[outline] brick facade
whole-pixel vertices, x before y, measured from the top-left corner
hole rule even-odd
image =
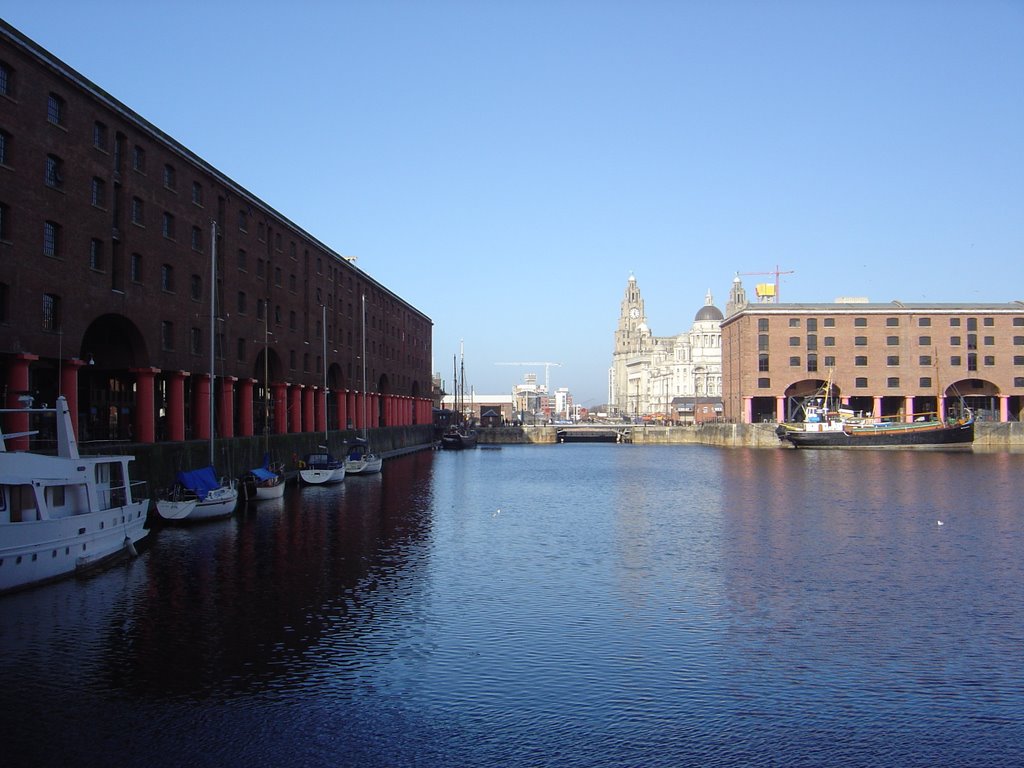
[[[899,415],[909,418],[925,412],[945,411],[960,403],[961,398],[984,419],[1020,421],[1024,407],[1024,304],[891,304],[864,303],[804,304],[752,304],[739,309],[722,323],[724,403],[726,420],[740,423],[784,420],[792,416],[796,401],[815,392],[831,375],[836,394],[858,410],[877,415]]]
[[[129,437],[134,424],[157,425],[157,440],[168,435],[160,426],[182,386],[187,436],[192,436],[198,415],[193,413],[198,379],[210,368],[210,288],[216,291],[218,315],[214,337],[217,376],[236,382],[231,392],[215,389],[218,405],[234,413],[229,426],[262,428],[264,382],[311,390],[298,408],[322,408],[325,364],[329,391],[338,395],[327,408],[332,420],[345,425],[346,393],[361,389],[361,296],[366,295],[367,390],[380,396],[374,424],[430,422],[432,323],[428,317],[291,221],[5,23],[0,22],[0,127],[3,142],[0,172],[0,375],[9,403],[21,384],[12,379],[18,356],[30,356],[28,389],[41,400],[53,402],[66,361],[79,360],[80,411],[104,437]],[[138,403],[139,370],[154,378],[153,402]],[[237,391],[250,392],[257,405],[254,427],[249,403],[238,403]],[[216,281],[210,280],[215,231],[218,268]],[[297,420],[301,430],[313,423],[313,415]]]

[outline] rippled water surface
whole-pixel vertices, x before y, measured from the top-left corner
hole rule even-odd
[[[250,508],[229,520],[155,531],[140,558],[85,578],[0,598],[0,698],[4,765],[295,766],[1024,766],[1024,456],[1013,454],[755,451],[683,446],[561,445],[413,455],[386,462],[382,477],[350,478],[342,488],[290,488],[285,499]]]

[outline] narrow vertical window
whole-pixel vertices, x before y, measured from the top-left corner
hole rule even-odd
[[[94,147],[103,151],[107,151],[108,139],[108,130],[106,125],[101,122],[97,121],[94,123],[93,138]]]
[[[142,256],[138,253],[132,253],[130,260],[130,279],[135,283],[142,283]]]
[[[133,150],[132,165],[133,169],[140,172],[145,172],[145,150],[140,146],[136,145]]]
[[[54,125],[63,126],[65,118],[65,102],[58,94],[50,93],[48,98],[47,115],[48,121]]]
[[[197,205],[202,206],[203,204],[203,194],[202,187],[199,182],[193,182],[192,187],[192,202]]]
[[[172,190],[176,189],[176,172],[173,166],[167,164],[164,166],[163,181],[165,187]]]
[[[13,70],[6,62],[0,61],[0,95],[7,96],[13,96]]]
[[[8,206],[6,204],[0,203],[0,241],[6,242],[10,241],[10,215]]]
[[[43,252],[45,256],[51,257],[55,257],[59,255],[60,241],[60,229],[59,225],[51,221],[44,222],[43,243]]]
[[[102,271],[103,267],[103,244],[101,240],[93,238],[90,242],[89,261],[89,266],[91,270]]]
[[[9,165],[8,150],[10,140],[10,136],[7,132],[0,130],[0,165]]]
[[[165,238],[174,240],[175,236],[175,223],[174,216],[166,211],[163,215],[162,232]]]
[[[91,204],[95,207],[104,208],[106,203],[105,198],[105,182],[99,178],[95,177],[92,179],[91,190]]]
[[[42,324],[43,330],[52,331],[57,331],[60,327],[60,297],[54,294],[43,294],[42,315]]]
[[[48,187],[60,189],[63,185],[63,162],[57,155],[47,155],[45,167],[45,182]]]
[[[172,321],[161,321],[161,342],[163,350],[168,351],[172,351],[174,348],[174,329]]]

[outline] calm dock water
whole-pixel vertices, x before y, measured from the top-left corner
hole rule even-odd
[[[91,576],[0,599],[0,665],[4,763],[12,765],[295,766],[1007,766],[1024,764],[1024,456],[1013,454],[764,451],[683,446],[558,445],[410,455],[387,462],[381,476],[348,479],[342,488],[290,488],[284,499],[252,507],[230,520],[156,531],[140,558]]]

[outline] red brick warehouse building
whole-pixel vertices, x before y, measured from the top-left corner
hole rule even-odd
[[[0,384],[8,407],[16,407],[25,392],[48,404],[61,392],[68,398],[82,438],[150,441],[208,437],[211,426],[223,437],[261,434],[268,395],[271,433],[308,432],[362,426],[362,296],[366,296],[367,427],[430,424],[432,320],[343,257],[4,22],[0,21]],[[210,295],[215,293],[217,314],[213,336],[216,390],[210,393]],[[4,427],[23,430],[29,420],[18,413]],[[209,423],[210,396],[216,404],[215,426]]]

